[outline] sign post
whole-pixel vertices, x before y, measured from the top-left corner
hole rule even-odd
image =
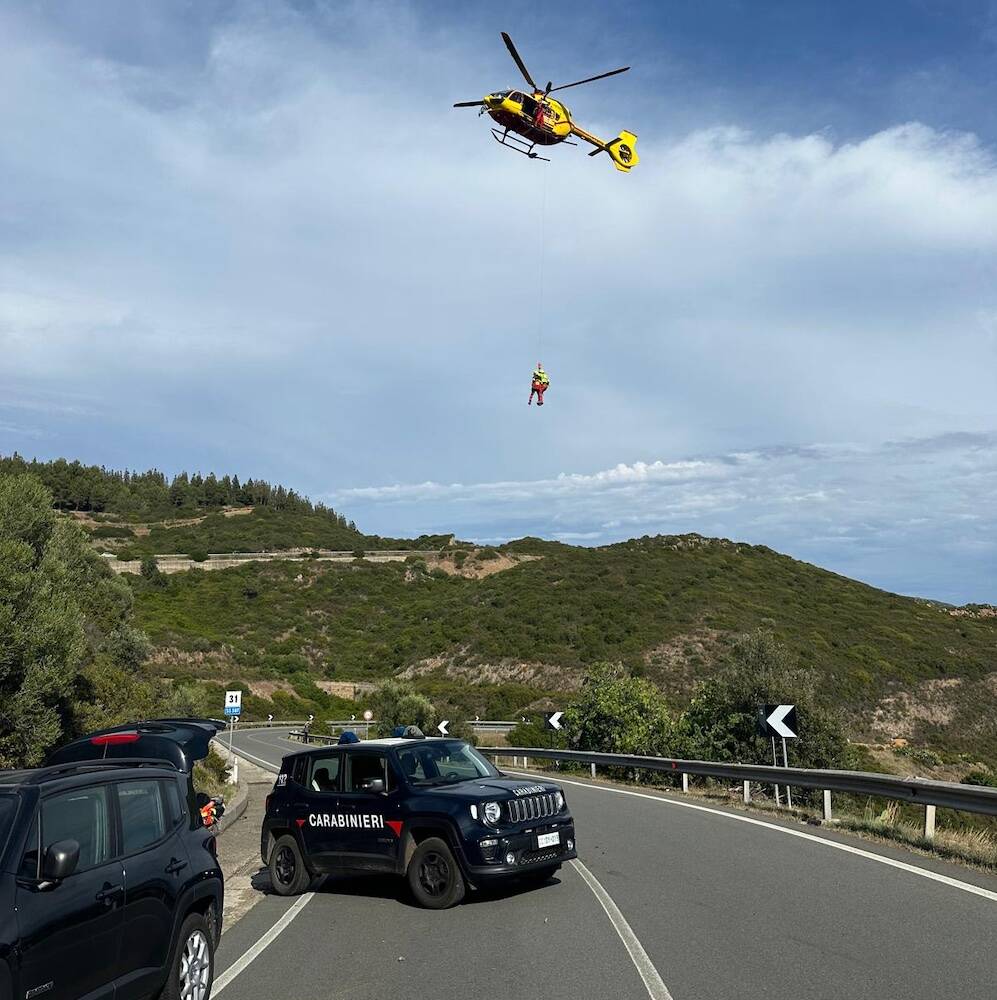
[[[765,705],[759,707],[757,717],[760,734],[770,736],[773,758],[773,766],[778,766],[776,743],[776,737],[782,739],[783,755],[783,766],[788,769],[788,758],[787,739],[798,738],[798,723],[795,705],[782,705]],[[792,808],[791,787],[787,783],[786,788],[787,807]],[[775,796],[777,806],[781,805],[778,784],[775,784]]]
[[[233,741],[235,726],[241,713],[241,706],[242,690],[226,691],[225,698],[224,713],[230,724],[230,783],[238,784],[238,763],[233,750]]]

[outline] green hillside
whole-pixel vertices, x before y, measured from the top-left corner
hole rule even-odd
[[[599,548],[580,548],[528,539],[479,555],[456,554],[466,573],[445,572],[414,558],[406,563],[333,565],[317,563],[254,564],[234,570],[177,574],[153,584],[134,577],[136,620],[160,650],[160,660],[183,672],[277,678],[309,673],[317,678],[361,680],[405,672],[420,684],[438,687],[446,674],[449,688],[462,692],[483,680],[499,687],[477,687],[477,702],[487,712],[489,692],[510,685],[535,694],[574,690],[587,666],[602,660],[618,662],[658,683],[680,705],[696,680],[715,670],[736,634],[764,625],[792,650],[800,663],[818,671],[823,698],[848,710],[858,734],[871,729],[874,708],[924,696],[928,706],[939,684],[946,695],[944,710],[923,712],[918,726],[944,744],[997,740],[977,703],[997,670],[997,625],[992,617],[953,616],[947,608],[883,592],[761,547],[688,536],[641,539]],[[473,569],[495,556],[535,557],[478,579]],[[969,718],[958,733],[947,731],[962,712]]]

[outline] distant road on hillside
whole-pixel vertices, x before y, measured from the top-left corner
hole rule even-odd
[[[161,572],[169,574],[193,569],[216,570],[232,568],[255,562],[292,561],[323,562],[349,562],[357,558],[376,563],[391,562],[400,562],[410,557],[429,558],[438,555],[438,550],[374,550],[358,555],[353,551],[314,550],[305,548],[271,551],[209,554],[206,560],[197,561],[184,554],[162,554],[154,557]],[[140,573],[141,560],[118,560],[110,553],[103,553],[109,566],[116,573]]]

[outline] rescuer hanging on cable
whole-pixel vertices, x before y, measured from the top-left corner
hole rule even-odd
[[[549,386],[550,382],[549,378],[543,367],[541,362],[538,361],[535,369],[532,375],[531,393],[529,398],[528,405],[532,404],[534,394],[537,394],[537,406],[543,406],[543,395]]]

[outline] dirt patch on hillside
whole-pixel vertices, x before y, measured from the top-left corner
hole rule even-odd
[[[649,674],[670,697],[679,696],[682,700],[686,699],[696,680],[703,676],[720,659],[727,647],[730,638],[725,632],[699,625],[691,631],[678,635],[646,651],[643,656]]]
[[[924,733],[941,729],[958,731],[964,739],[972,739],[980,745],[989,745],[997,741],[997,671],[976,680],[963,678],[938,678],[923,682],[910,691],[897,692],[882,698],[874,710],[869,728],[871,733],[878,737],[920,740]]]
[[[522,563],[538,560],[544,557],[533,554],[505,553],[496,553],[492,558],[481,559],[481,549],[470,552],[460,566],[457,565],[456,552],[427,559],[427,565],[430,569],[438,568],[449,574],[471,579],[481,579],[496,573],[511,569]]]
[[[173,668],[191,672],[200,677],[211,678],[230,671],[235,664],[231,651],[227,646],[217,650],[199,651],[183,650],[172,646],[155,647],[146,662],[162,668]]]
[[[272,700],[273,694],[278,691],[284,692],[290,695],[294,695],[294,690],[291,684],[286,681],[262,680],[256,681],[247,681],[250,691],[254,696],[270,700]]]
[[[531,686],[537,688],[567,691],[580,689],[583,677],[580,671],[558,665],[518,661],[505,661],[494,663],[457,664],[449,657],[437,656],[423,660],[397,673],[399,679],[409,680],[428,675],[440,676],[472,685],[501,684],[511,683]]]
[[[956,696],[965,683],[961,678],[927,680],[912,691],[904,691],[884,697],[874,709],[871,726],[873,732],[887,738],[910,738],[915,736],[919,723],[947,726],[953,722],[957,713]]]

